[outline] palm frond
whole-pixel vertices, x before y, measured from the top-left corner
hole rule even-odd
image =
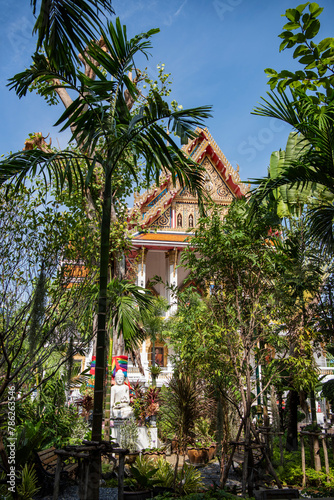
[[[308,214],[309,229],[310,233],[313,237],[313,241],[317,241],[320,245],[321,251],[333,253],[334,249],[334,233],[333,229],[334,217],[334,205],[321,205],[311,209]]]
[[[25,181],[27,176],[33,176],[40,175],[44,179],[46,186],[53,180],[55,180],[57,189],[62,189],[67,180],[70,191],[74,182],[82,187],[85,185],[82,173],[82,163],[91,164],[90,159],[85,155],[75,152],[70,151],[56,152],[50,151],[50,153],[35,149],[33,150],[23,151],[15,153],[0,161],[0,186],[8,181],[15,186],[15,192]]]
[[[127,350],[137,347],[145,338],[146,334],[145,330],[141,327],[140,320],[143,310],[152,308],[152,298],[147,291],[136,285],[125,280],[119,280],[115,277],[108,285],[108,296],[112,306],[109,316],[109,327],[114,326],[118,335],[123,334],[125,345]]]
[[[37,46],[37,50],[44,48],[48,59],[52,67],[72,80],[75,80],[75,70],[78,59],[78,53],[82,53],[87,45],[92,39],[96,39],[103,26],[101,19],[106,15],[115,14],[110,0],[42,0],[39,13],[33,31],[38,34]],[[36,8],[37,0],[30,0],[35,14]]]

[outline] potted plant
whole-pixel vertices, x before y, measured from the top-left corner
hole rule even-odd
[[[189,460],[191,464],[201,465],[205,464],[209,462],[209,447],[204,447],[201,443],[195,442],[195,446],[191,446],[187,447],[187,453]]]
[[[174,471],[173,466],[162,457],[159,457],[155,463],[156,468],[157,466],[157,471],[153,477],[158,481],[157,485],[153,487],[153,494],[154,496],[158,495],[162,495],[166,493],[173,493],[174,491],[173,487],[174,479]]]
[[[120,444],[122,448],[130,450],[126,458],[126,463],[131,463],[135,461],[139,454],[137,443],[138,443],[138,439],[139,433],[137,424],[134,417],[127,419],[121,424],[120,429]]]
[[[213,437],[211,433],[211,424],[210,419],[201,417],[195,423],[194,428],[196,437],[195,441],[194,446],[188,447],[187,452],[190,463],[195,464],[204,464],[213,459],[216,449],[216,444]]]
[[[134,413],[141,423],[145,425],[148,422],[155,420],[160,408],[159,399],[161,388],[153,387],[149,387],[145,393],[139,393],[134,399],[133,408],[134,406]]]
[[[155,448],[149,448],[142,450],[142,456],[144,456],[154,460],[159,459],[157,458],[161,457],[165,458],[166,456],[165,450],[164,449],[153,447]]]
[[[154,465],[152,461],[147,459],[143,457],[137,457],[136,461],[130,467],[130,481],[128,481],[128,484],[124,490],[124,499],[139,500],[143,500],[151,498],[152,494],[153,488],[156,484],[159,484],[159,480],[154,477],[158,469]]]

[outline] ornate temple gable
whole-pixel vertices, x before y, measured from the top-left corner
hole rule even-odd
[[[143,228],[150,228],[173,231],[185,231],[196,227],[199,216],[197,197],[192,194],[186,189],[181,187],[178,181],[173,186],[171,176],[161,175],[158,184],[153,186],[140,196],[136,194],[133,209],[129,212],[128,223],[133,226],[137,223]],[[241,182],[238,170],[234,170],[213,139],[206,128],[205,130],[196,130],[199,134],[197,138],[185,145],[182,150],[194,160],[204,166],[206,170],[204,187],[210,195],[214,203],[228,207],[235,197],[242,197],[250,188]],[[227,209],[222,212],[227,212]]]
[[[216,168],[221,174],[223,179],[227,184],[236,197],[240,197],[246,194],[250,190],[250,185],[246,185],[241,182],[238,165],[237,170],[235,170],[222,152],[207,129],[202,130],[198,129],[195,131],[200,134],[194,141],[190,141],[187,145],[183,146],[182,150],[196,161],[201,164],[205,156],[209,158]]]

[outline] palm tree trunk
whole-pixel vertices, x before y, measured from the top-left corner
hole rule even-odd
[[[107,333],[106,328],[107,298],[108,271],[110,240],[111,204],[111,179],[110,175],[106,175],[103,202],[103,206],[101,230],[100,263],[99,293],[98,314],[98,322],[96,346],[96,362],[95,373],[94,396],[93,418],[92,427],[92,441],[101,441],[102,435],[103,408],[105,371],[106,337]],[[100,453],[95,453],[90,462],[89,475],[89,490],[88,495],[91,500],[99,500],[99,487],[101,467],[101,457]]]
[[[103,389],[105,374],[106,327],[107,299],[108,268],[110,241],[111,203],[111,177],[106,175],[104,196],[103,199],[103,207],[101,231],[100,262],[99,294],[98,315],[98,324],[96,348],[96,362],[95,375],[94,398],[93,420],[92,425],[92,441],[101,441],[103,410]]]
[[[112,351],[113,345],[112,338],[110,335],[109,344],[109,351],[107,365],[107,375],[106,390],[105,413],[104,437],[104,439],[109,442],[110,438],[110,414],[111,410],[110,405],[110,400],[111,382],[112,376],[111,372],[112,368]]]

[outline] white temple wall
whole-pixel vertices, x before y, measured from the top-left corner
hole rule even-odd
[[[146,279],[147,281],[151,280],[156,275],[161,277],[164,282],[166,278],[165,259],[165,252],[157,250],[149,250],[147,254],[146,261],[146,270],[147,268]],[[158,294],[166,298],[166,291],[164,285],[160,283],[153,285]]]

